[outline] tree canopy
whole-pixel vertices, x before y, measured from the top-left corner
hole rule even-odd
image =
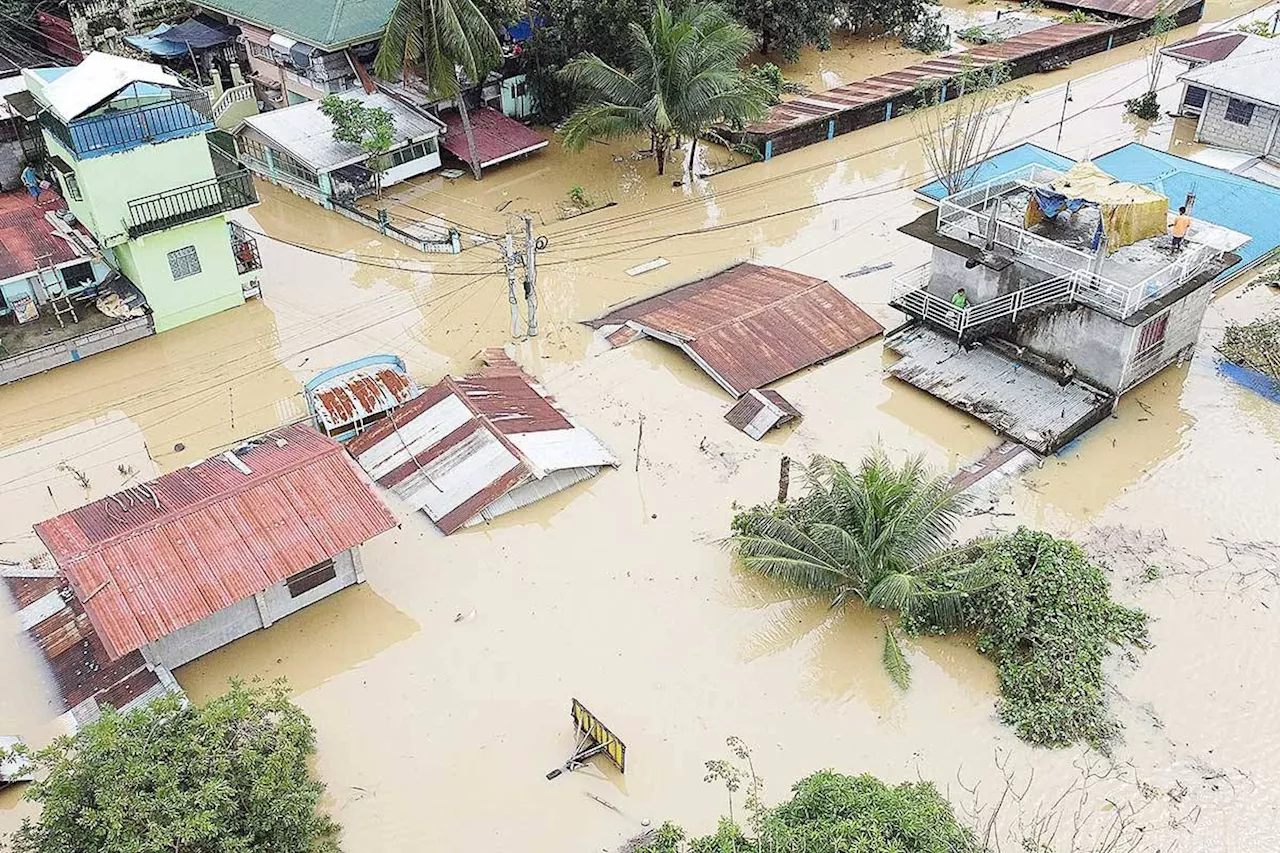
[[[561,73],[568,82],[587,94],[588,101],[577,109],[561,129],[565,146],[580,151],[594,138],[621,138],[648,131],[653,141],[660,175],[664,171],[667,152],[678,136],[695,140],[709,127],[721,121],[735,126],[763,115],[772,94],[757,76],[742,73],[739,64],[754,42],[754,36],[716,4],[691,2],[672,12],[663,0],[655,0],[653,16],[647,27],[636,24],[629,26],[628,61],[625,70],[588,53],[571,61]]]
[[[333,124],[333,136],[338,141],[358,145],[370,156],[368,163],[378,180],[378,192],[381,193],[381,177],[386,165],[384,156],[395,143],[395,129],[394,118],[390,112],[380,107],[369,107],[354,98],[343,98],[337,95],[327,95],[321,102],[321,111]]]
[[[775,50],[789,61],[797,61],[801,47],[812,44],[822,51],[830,48],[832,31],[844,7],[842,0],[787,0],[783,3],[776,0],[726,0],[725,5],[738,20],[760,36],[760,51],[766,55]]]
[[[14,853],[314,853],[336,850],[337,824],[317,810],[324,786],[310,776],[306,762],[315,750],[315,732],[305,713],[290,701],[283,683],[267,686],[234,684],[226,694],[198,707],[186,705],[172,694],[124,715],[108,708],[99,719],[27,757],[39,775],[26,794],[43,807],[37,820],[26,820],[11,840]]]

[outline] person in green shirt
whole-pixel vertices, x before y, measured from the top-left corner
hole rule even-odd
[[[967,307],[967,297],[965,289],[962,287],[956,290],[951,299],[951,303],[957,308],[962,310]]]

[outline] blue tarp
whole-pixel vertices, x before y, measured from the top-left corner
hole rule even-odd
[[[513,42],[523,42],[532,38],[534,29],[534,21],[526,17],[513,24],[504,27],[507,34]],[[536,25],[540,28],[545,27],[545,19],[540,16],[536,16]]]
[[[1224,273],[1226,277],[1280,246],[1280,188],[1135,143],[1130,143],[1093,159],[1094,164],[1117,179],[1149,186],[1169,197],[1174,207],[1179,206],[1188,192],[1194,190],[1196,194],[1194,216],[1250,236],[1252,241],[1236,251],[1242,263]],[[979,167],[977,182],[988,180],[1030,164],[1039,164],[1064,171],[1074,165],[1074,160],[1028,143],[993,156]],[[936,200],[947,194],[939,181],[918,188],[922,195]]]
[[[234,28],[197,19],[189,19],[177,25],[161,24],[143,35],[127,36],[126,41],[133,46],[154,56],[165,57],[174,57],[187,54],[189,50],[199,51],[229,43],[236,38],[237,32]]]
[[[1221,373],[1236,383],[1276,403],[1280,403],[1280,383],[1265,374],[1246,368],[1224,360],[1218,366]]]
[[[1038,188],[1033,190],[1037,204],[1045,216],[1050,218],[1054,217],[1064,209],[1072,213],[1077,211],[1090,202],[1083,199],[1075,198],[1070,198],[1063,194],[1050,190]]]

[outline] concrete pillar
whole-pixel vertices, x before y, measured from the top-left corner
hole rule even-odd
[[[354,577],[357,584],[365,582],[365,576],[359,546],[353,548],[348,552],[352,561]]]
[[[773,144],[772,140],[766,140],[765,145],[763,159],[767,161],[771,159],[772,155]]]
[[[254,598],[263,628],[270,627],[273,623],[268,607],[264,593],[255,593]]]
[[[835,133],[835,120],[833,119],[828,121],[828,130],[827,137],[829,141],[834,137]]]
[[[1214,97],[1213,93],[1206,91],[1205,99],[1198,118],[1194,138],[1198,142],[1202,141],[1202,129],[1209,111],[1212,100]]]

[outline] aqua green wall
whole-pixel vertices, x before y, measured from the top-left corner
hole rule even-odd
[[[67,200],[71,210],[102,243],[110,247],[128,238],[125,227],[129,201],[215,178],[215,172],[205,136],[201,134],[154,144],[142,145],[124,152],[82,160],[78,160],[47,132],[43,135],[50,152],[62,158],[76,173],[83,201]]]
[[[227,223],[222,216],[148,235],[118,246],[114,251],[122,272],[143,291],[153,311],[156,331],[160,332],[243,303],[244,299],[230,244]],[[201,268],[200,274],[174,280],[168,260],[168,252],[195,245]]]

